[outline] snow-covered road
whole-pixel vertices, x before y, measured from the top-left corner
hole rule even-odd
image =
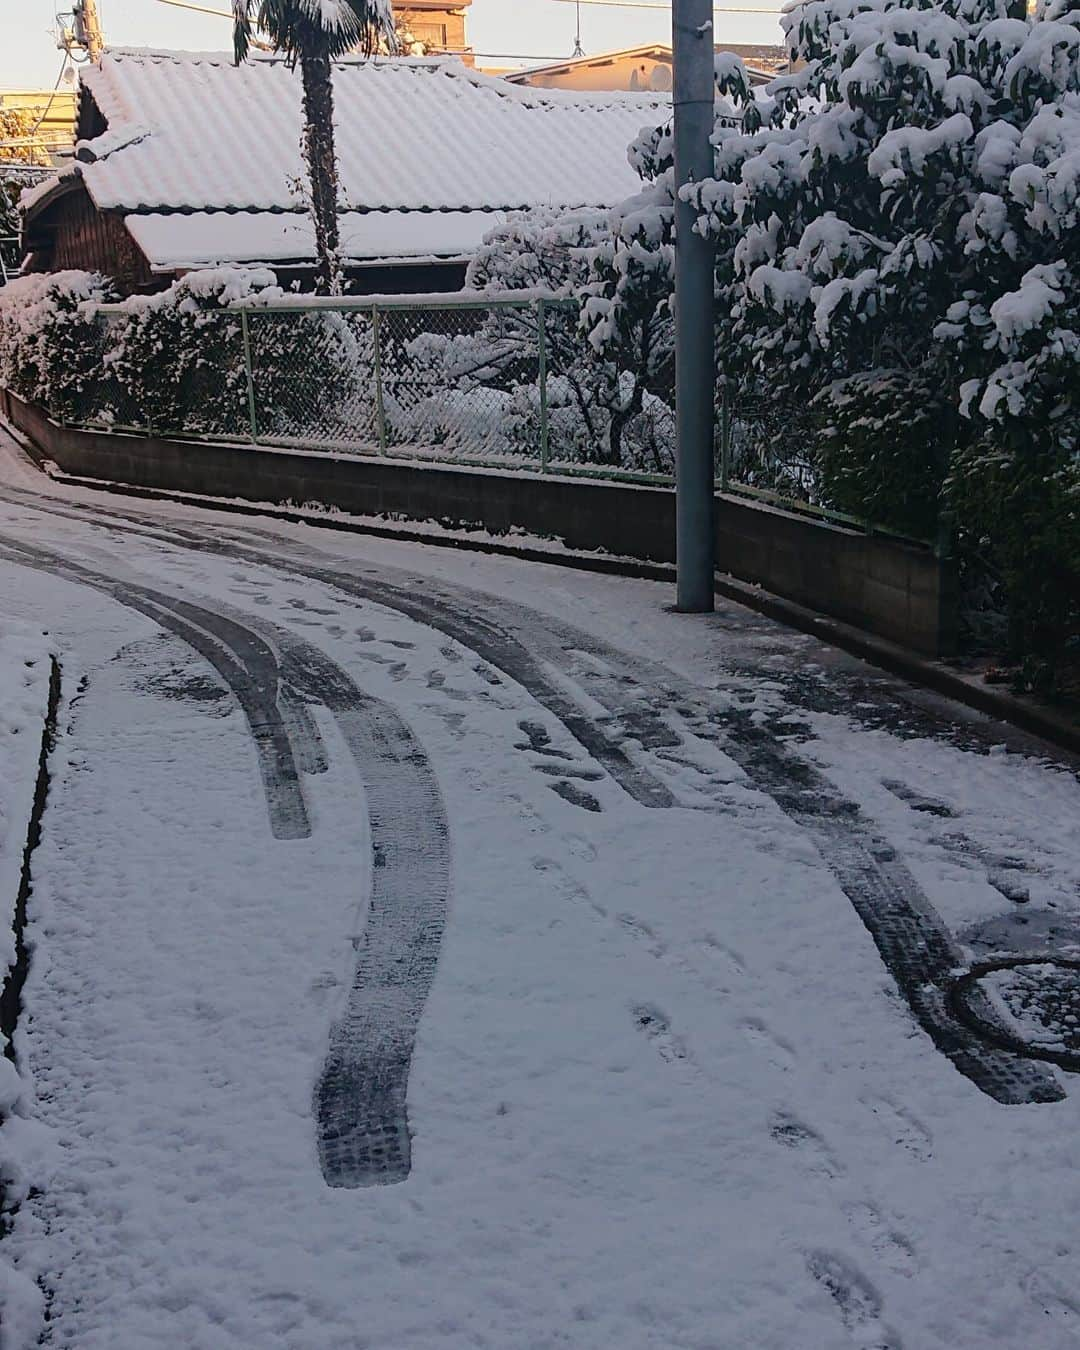
[[[1080,781],[1036,745],[730,604],[708,619],[674,615],[661,585],[119,498],[50,484],[0,435],[0,623],[46,630],[63,663],[66,696],[31,904],[32,961],[17,1049],[27,1085],[19,1116],[0,1127],[0,1162],[21,1205],[0,1248],[3,1350],[42,1343],[74,1350],[519,1350],[845,1350],[1070,1347],[1080,1342],[1075,1243],[1080,1078],[1014,1051],[1023,1026],[996,994],[949,1000],[955,972],[990,954],[1080,950]]]

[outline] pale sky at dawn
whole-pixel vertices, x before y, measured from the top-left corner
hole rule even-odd
[[[480,54],[493,57],[558,58],[571,54],[574,38],[574,5],[556,0],[474,0],[469,19],[470,40]],[[230,45],[228,20],[172,7],[158,0],[99,0],[103,28],[108,44],[199,50],[224,50]],[[0,0],[0,87],[51,88],[60,70],[60,56],[55,47],[55,15],[65,0]],[[670,15],[663,10],[611,8],[586,4],[582,6],[582,43],[588,53],[670,38]],[[780,42],[779,22],[768,13],[721,13],[717,15],[717,38],[737,42]],[[724,3],[780,8],[779,0],[719,0]],[[193,0],[209,8],[228,9],[228,0]],[[531,61],[492,60],[490,64],[523,65]]]

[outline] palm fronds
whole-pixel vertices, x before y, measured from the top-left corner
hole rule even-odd
[[[274,48],[293,59],[318,54],[334,59],[355,50],[371,55],[383,41],[393,47],[395,31],[391,0],[232,0],[234,27],[234,53],[237,64],[245,60],[251,48],[253,28],[257,26],[265,32]]]

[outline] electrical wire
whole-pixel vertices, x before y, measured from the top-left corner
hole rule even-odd
[[[635,9],[657,10],[670,12],[672,8],[670,0],[666,3],[661,0],[552,0],[556,3],[591,5]],[[713,5],[713,13],[756,13],[780,15],[783,7],[754,7]]]
[[[470,48],[447,48],[439,48],[439,54],[454,55],[470,55],[480,59],[549,62],[560,60],[561,56],[550,56],[533,54],[509,53],[493,53],[477,52]],[[231,20],[233,16],[228,12],[192,2],[192,0],[158,0],[158,2],[186,10]]]
[[[69,57],[69,52],[65,48],[59,73],[44,109],[29,134],[29,138],[32,142],[36,139],[37,133],[45,121],[51,110],[68,65]]]

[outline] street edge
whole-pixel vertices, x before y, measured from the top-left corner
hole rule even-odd
[[[713,581],[716,594],[753,610],[983,714],[1016,727],[1072,754],[1080,754],[1080,726],[1053,712],[1027,703],[1001,690],[976,685],[946,667],[891,642],[725,574],[717,574]],[[332,516],[264,503],[250,503],[119,483],[114,481],[67,474],[45,458],[27,437],[5,421],[4,425],[43,473],[59,484],[143,499],[172,501],[177,504],[251,517],[260,517],[344,532],[545,563],[577,570],[675,584],[676,568],[669,564],[644,562],[600,553],[548,550],[460,533],[432,533],[395,524],[381,525],[370,519],[353,516]]]

